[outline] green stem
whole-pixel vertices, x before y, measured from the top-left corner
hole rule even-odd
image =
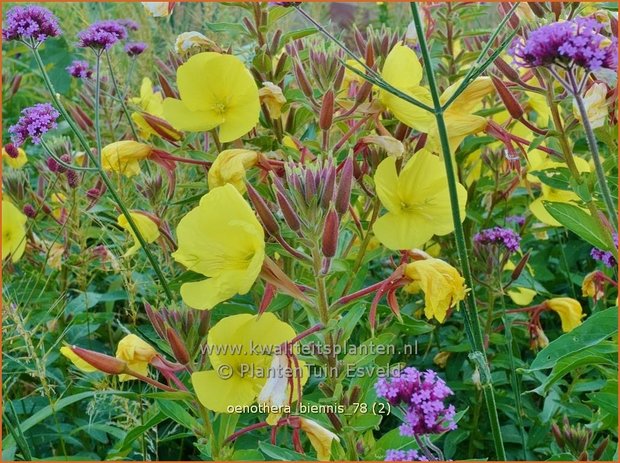
[[[96,51],[95,79],[96,77],[95,88],[95,99],[94,103],[95,123],[96,142],[97,148],[97,154],[99,159],[98,166],[102,164],[102,143],[101,139],[100,118],[100,97],[101,99],[100,90],[100,68],[101,54]]]
[[[105,51],[106,58],[111,80],[116,94],[119,98],[122,110],[128,122],[132,132],[133,137],[136,141],[140,140],[132,120],[125,102],[125,96],[121,93],[116,80],[111,61],[108,51]]]
[[[96,167],[102,180],[106,186],[116,204],[118,205],[145,252],[147,257],[158,277],[169,302],[173,302],[174,298],[166,279],[157,261],[152,253],[148,248],[148,244],[144,239],[134,220],[129,213],[129,211],[114,188],[114,185],[101,166],[100,162],[93,154],[88,142],[62,103],[48,75],[43,62],[38,51],[35,46],[29,46],[33,51],[34,56],[47,88],[56,107],[67,122],[81,144],[90,160]],[[97,145],[98,153],[101,153],[101,144],[99,139]],[[99,129],[99,125],[97,125],[97,132]],[[96,120],[99,118],[96,113]]]
[[[567,73],[572,89],[573,96],[578,107],[581,116],[581,120],[586,136],[587,142],[591,152],[599,187],[608,212],[608,216],[612,224],[614,231],[617,231],[618,223],[616,208],[609,188],[599,152],[598,145],[588,114],[573,71],[569,70]]]
[[[430,88],[442,151],[448,184],[457,249],[464,279],[468,288],[466,308],[463,312],[464,318],[473,351],[469,357],[477,363],[481,371],[482,388],[495,446],[497,460],[506,460],[506,456],[503,443],[491,375],[484,345],[482,331],[479,320],[472,275],[468,255],[464,232],[460,215],[457,188],[457,181],[454,169],[439,91],[434,76],[431,59],[417,5],[413,1],[410,5],[424,63],[424,68]]]

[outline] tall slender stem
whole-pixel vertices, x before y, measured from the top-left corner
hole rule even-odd
[[[133,136],[136,141],[139,141],[139,137],[135,128],[134,124],[132,120],[125,102],[125,95],[121,93],[118,85],[116,79],[113,69],[111,60],[108,51],[105,52],[109,72],[112,83],[116,94],[119,98],[122,110],[130,126],[131,131]]]
[[[29,45],[32,50],[45,84],[56,107],[67,122],[85,151],[90,160],[96,167],[101,178],[111,195],[114,201],[119,207],[126,218],[130,227],[134,232],[155,272],[156,273],[169,302],[173,302],[174,298],[171,290],[157,260],[148,247],[148,245],[130,214],[127,208],[116,191],[115,186],[101,166],[100,162],[93,154],[88,142],[62,103],[48,75],[43,62],[36,47]],[[99,154],[101,150],[101,143],[99,141],[98,148]]]
[[[616,208],[609,188],[599,152],[596,138],[581,94],[573,70],[569,70],[567,74],[571,85],[570,88],[580,113],[582,123],[586,136],[587,142],[591,152],[599,187],[608,212],[608,216],[612,224],[614,231],[617,232],[618,222]]]
[[[100,117],[100,102],[101,94],[100,96],[101,88],[100,70],[101,64],[101,53],[96,51],[95,78],[96,79],[95,86],[95,99],[94,104],[95,128],[96,140],[97,152],[99,160],[98,166],[102,164],[102,142],[101,138]]]
[[[473,351],[469,356],[477,365],[480,370],[483,394],[486,402],[488,416],[491,426],[497,459],[502,461],[506,458],[496,405],[493,386],[483,340],[482,330],[479,321],[472,275],[468,255],[465,237],[460,215],[457,188],[457,182],[451,155],[448,135],[438,88],[434,76],[431,59],[417,5],[413,1],[410,5],[424,64],[424,68],[430,88],[442,151],[448,184],[457,249],[464,279],[469,289],[466,307],[464,311],[464,318]]]

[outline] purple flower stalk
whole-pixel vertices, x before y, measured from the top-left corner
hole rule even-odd
[[[31,107],[25,108],[21,113],[22,115],[16,124],[8,128],[11,138],[15,146],[20,147],[30,137],[33,143],[39,144],[43,135],[50,130],[57,126],[56,120],[60,115],[56,109],[49,103],[40,103]]]
[[[138,23],[130,19],[126,18],[122,19],[118,19],[116,22],[127,29],[133,31],[137,31],[140,27]]]
[[[90,67],[89,63],[87,61],[79,60],[74,60],[66,69],[71,76],[82,79],[87,79],[92,77],[93,71]]]
[[[519,250],[520,237],[517,233],[510,229],[499,227],[493,227],[495,228],[482,230],[474,236],[474,243],[481,245],[500,245],[505,247],[509,252],[515,252]]]
[[[89,47],[98,50],[107,50],[109,49],[120,40],[124,40],[127,36],[127,31],[124,26],[113,20],[103,20],[94,23],[86,29],[78,33],[78,46],[84,48]]]
[[[378,396],[384,398],[392,405],[398,405],[402,404],[408,408],[405,417],[405,421],[399,429],[402,436],[419,436],[427,434],[437,434],[456,429],[457,425],[454,421],[455,409],[453,405],[446,406],[443,401],[454,393],[442,379],[438,377],[434,371],[428,370],[422,373],[412,367],[408,367],[389,379],[380,378],[374,386]]]
[[[141,42],[134,42],[130,43],[127,43],[124,48],[124,49],[128,56],[133,57],[137,56],[143,53],[148,47],[149,46],[145,43]]]
[[[387,450],[384,462],[385,461],[392,461],[396,462],[411,461],[430,461],[425,456],[420,454],[417,450]]]
[[[2,29],[2,38],[7,41],[14,40],[27,40],[31,39],[39,43],[44,42],[47,38],[59,36],[61,33],[57,18],[48,9],[38,6],[31,5],[29,6],[17,6],[8,11],[6,18],[6,23]]]
[[[603,263],[607,268],[613,268],[617,266],[617,262],[615,258],[611,252],[604,251],[597,248],[593,248],[590,254],[592,258]],[[618,234],[614,232],[613,237],[616,248],[618,245]]]
[[[506,218],[506,222],[512,224],[514,224],[519,227],[523,227],[525,223],[526,219],[524,216],[520,215],[513,215],[515,216],[510,216]]]
[[[597,70],[602,68],[617,69],[617,39],[604,37],[600,32],[604,25],[592,18],[582,17],[567,21],[553,23],[542,27],[530,33],[527,40],[517,39],[510,50],[516,64],[523,67],[547,66],[553,64],[567,65],[572,64],[583,67],[589,71]]]

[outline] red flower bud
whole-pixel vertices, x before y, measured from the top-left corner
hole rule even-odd
[[[126,372],[127,368],[127,364],[123,361],[111,356],[94,351],[75,346],[71,346],[71,350],[79,357],[86,362],[100,371],[108,374],[117,375]]]
[[[172,87],[164,75],[158,72],[157,74],[160,85],[163,93],[165,97],[172,98],[179,98],[177,94]]]
[[[322,104],[319,117],[319,127],[323,130],[330,130],[333,121],[334,105],[334,92],[330,88],[323,97]]]
[[[248,183],[246,183],[248,195],[266,231],[271,235],[275,237],[280,236],[280,229],[278,224],[266,201],[262,197],[254,188],[253,186]]]
[[[494,76],[491,76],[492,81],[502,101],[506,107],[511,116],[515,119],[521,119],[524,113],[524,111],[522,107],[516,98],[504,83],[502,80]]]
[[[186,366],[191,360],[187,349],[184,343],[181,339],[176,331],[172,327],[168,326],[166,328],[166,336],[171,349],[174,356],[178,362]]]
[[[336,211],[332,208],[330,208],[325,221],[322,239],[322,252],[325,257],[330,258],[335,256],[337,248],[339,231],[339,217]]]
[[[301,221],[297,213],[296,213],[288,199],[280,191],[276,191],[276,198],[281,210],[283,216],[287,224],[292,230],[296,232],[301,229]]]
[[[342,169],[338,189],[336,195],[335,208],[339,215],[343,215],[348,210],[352,186],[353,174],[353,160],[351,157],[347,157]]]

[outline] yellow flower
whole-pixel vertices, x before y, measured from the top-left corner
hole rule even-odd
[[[386,151],[387,154],[399,158],[404,154],[405,150],[403,143],[399,140],[390,136],[373,135],[369,135],[360,139],[360,143],[371,144],[376,145]]]
[[[19,154],[14,158],[9,155],[4,146],[2,149],[2,158],[11,168],[16,169],[20,169],[29,161],[25,152],[22,148],[15,148]]]
[[[139,337],[133,334],[129,334],[120,341],[117,347],[116,358],[125,361],[130,369],[144,376],[148,376],[148,368],[149,362],[158,354],[153,347]],[[122,382],[135,379],[135,377],[125,374],[120,374],[118,379]]]
[[[175,42],[175,50],[178,55],[183,55],[187,52],[193,48],[211,47],[214,43],[202,34],[196,31],[190,31],[179,34]]]
[[[246,169],[255,165],[258,159],[258,152],[242,149],[229,149],[221,152],[213,163],[208,173],[208,180],[209,188],[212,189],[230,183],[241,193],[245,193],[246,189],[245,181],[246,177]]]
[[[454,152],[466,136],[482,131],[486,126],[486,118],[472,114],[479,109],[482,99],[494,89],[490,78],[481,77],[476,79],[455,99],[444,113],[451,151]],[[391,51],[386,59],[382,73],[384,80],[394,87],[423,103],[432,107],[432,100],[429,91],[420,85],[422,77],[422,68],[415,52],[408,47],[398,43]],[[430,113],[385,91],[380,91],[380,100],[394,115],[397,119],[412,128],[428,134],[427,146],[430,150],[438,152],[440,147],[435,117]],[[441,104],[446,103],[460,85],[459,81],[446,89],[440,97]]]
[[[448,360],[451,355],[451,353],[446,351],[440,351],[435,355],[433,359],[433,363],[442,368],[445,368]]]
[[[568,297],[563,297],[559,298],[555,298],[551,299],[546,302],[548,308],[556,312],[560,317],[562,325],[562,330],[565,332],[569,332],[581,324],[581,319],[585,316],[582,312],[581,304],[576,300]]]
[[[102,149],[102,166],[105,170],[120,173],[128,177],[140,174],[141,170],[138,162],[145,159],[151,154],[152,149],[150,146],[131,140],[124,140],[109,144]]]
[[[378,167],[374,177],[377,195],[388,212],[379,218],[372,227],[378,240],[391,250],[399,250],[420,247],[434,235],[445,235],[451,233],[454,229],[450,205],[448,186],[443,163],[438,157],[425,150],[421,150],[410,159],[398,175],[396,168],[396,159],[388,156]],[[464,219],[467,193],[464,187],[458,183],[457,187],[461,217]]]
[[[73,351],[69,346],[64,346],[60,348],[60,353],[70,360],[74,365],[76,367],[80,370],[88,373],[97,371],[99,370],[81,358],[76,354]]]
[[[252,405],[266,383],[273,355],[281,344],[294,338],[296,334],[292,327],[281,321],[273,313],[265,313],[259,316],[244,314],[230,316],[221,320],[210,329],[207,338],[207,352],[213,369],[193,373],[191,379],[199,401],[207,408],[217,413],[231,413],[230,407]]]
[[[281,108],[287,101],[283,93],[281,88],[271,82],[263,82],[263,87],[259,91],[260,101],[267,106],[269,113],[272,118],[280,118],[281,114]]]
[[[527,102],[529,106],[537,115],[536,120],[536,124],[540,127],[545,128],[548,126],[549,120],[551,116],[551,110],[546,99],[546,98],[543,94],[532,92],[525,92],[528,97]],[[531,137],[531,130],[530,135]]]
[[[436,318],[441,324],[445,320],[448,309],[454,306],[465,298],[466,290],[463,277],[459,274],[458,270],[442,260],[434,258],[414,261],[408,264],[405,269],[405,275],[413,281],[403,289],[409,292],[416,293],[423,290],[425,301],[424,314],[429,319]]]
[[[166,98],[163,103],[165,117],[175,129],[193,132],[200,132],[219,128],[219,137],[222,142],[228,142],[238,139],[254,128],[258,121],[260,108],[258,89],[252,76],[238,58],[213,52],[207,52],[194,55],[177,69],[177,83],[181,99]]]
[[[208,279],[196,282],[185,283],[181,287],[181,296],[188,306],[198,309],[209,309],[237,294],[245,294],[249,291],[259,274],[265,257],[264,231],[251,208],[234,186],[229,184],[214,189],[202,197],[199,205],[182,218],[177,228],[178,249],[173,255],[174,259],[192,271],[205,275]]]
[[[606,123],[608,115],[607,94],[607,87],[605,84],[596,82],[586,92],[584,98],[583,98],[589,120],[593,128],[597,128],[602,127]],[[578,107],[576,101],[573,101],[573,114],[576,119],[581,122],[581,115]]]
[[[171,10],[170,5],[173,2],[141,2],[146,11],[153,17],[165,17],[169,15]]]
[[[339,437],[335,434],[312,420],[305,418],[300,418],[301,424],[301,429],[306,433],[311,444],[317,452],[317,459],[320,461],[329,461],[331,454],[331,445],[334,440],[338,442],[340,441]]]
[[[360,86],[364,84],[365,80],[359,75],[355,72],[348,68],[350,67],[357,70],[365,74],[365,69],[363,65],[356,60],[352,59],[349,59],[345,62],[348,67],[345,67],[344,75],[343,80],[339,93],[343,96],[351,96],[350,92],[357,90]]]
[[[129,212],[130,215],[142,236],[147,243],[151,243],[157,240],[160,236],[159,226],[155,221],[143,213],[137,212]],[[142,247],[134,231],[129,224],[125,215],[121,213],[116,220],[119,226],[130,233],[134,242],[133,246],[125,252],[124,257],[128,257],[133,255]]]
[[[599,300],[605,296],[604,287],[600,280],[600,271],[595,271],[590,273],[585,276],[582,285],[582,295],[585,297],[589,297],[593,298],[595,302]]]
[[[515,288],[508,290],[508,294],[512,301],[516,304],[522,306],[526,306],[530,305],[536,295],[536,291],[532,289],[520,287],[515,287]]]
[[[2,200],[2,258],[3,262],[10,254],[12,262],[17,262],[23,255],[26,245],[26,230],[25,226],[27,219],[26,215],[21,212],[17,207],[7,200]]]

